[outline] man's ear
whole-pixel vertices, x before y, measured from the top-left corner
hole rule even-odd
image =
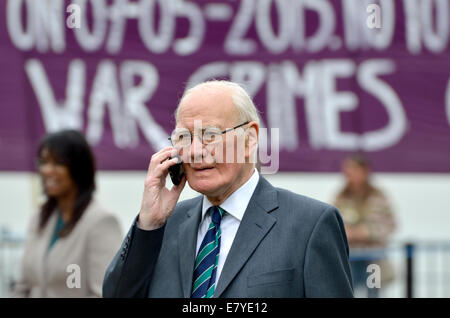
[[[246,160],[253,163],[256,163],[256,153],[258,142],[259,130],[259,126],[257,122],[253,121],[249,123],[249,127],[247,129],[245,144],[246,146]]]

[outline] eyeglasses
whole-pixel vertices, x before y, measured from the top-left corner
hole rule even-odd
[[[245,125],[249,123],[247,120],[246,122],[231,128],[225,130],[221,130],[216,127],[209,127],[202,130],[201,139],[200,139],[203,145],[215,144],[221,141],[222,135],[228,132]],[[173,131],[171,137],[167,138],[171,141],[173,147],[183,147],[190,146],[192,143],[193,137],[190,131],[186,128],[178,128]]]

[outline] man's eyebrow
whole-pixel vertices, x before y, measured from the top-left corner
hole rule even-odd
[[[219,125],[209,124],[211,125],[202,125],[202,130],[200,131],[204,131],[206,129],[211,128],[215,128],[220,130],[224,130],[224,128],[223,128]],[[183,129],[183,130],[185,129],[189,131],[191,134],[192,132],[192,130],[186,127],[178,127],[174,129]]]
[[[203,132],[205,129],[212,128],[223,129],[218,125],[211,124],[209,125],[202,125],[201,127]]]
[[[221,129],[219,126],[215,125],[206,125],[202,128],[204,129],[211,128],[216,128]]]

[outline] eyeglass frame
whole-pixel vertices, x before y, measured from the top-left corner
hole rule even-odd
[[[236,129],[250,123],[250,121],[247,121],[243,123],[232,128],[229,128],[222,131],[220,131],[220,135],[222,135],[228,132]],[[195,136],[194,134],[190,133],[190,132],[187,128],[185,129],[189,131],[191,138],[191,140],[189,145],[192,145],[193,139]],[[172,137],[168,137],[168,139],[171,143],[174,148],[175,146],[172,140]],[[203,132],[202,135],[201,141],[202,145],[208,145],[203,142]]]

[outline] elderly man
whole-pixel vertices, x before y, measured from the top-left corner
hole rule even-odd
[[[165,148],[152,156],[149,166],[139,215],[106,273],[103,288],[103,297],[352,297],[352,282],[348,261],[348,246],[343,223],[337,210],[330,205],[274,187],[256,171],[254,164],[259,131],[259,121],[256,108],[247,93],[237,84],[225,81],[210,81],[198,85],[186,91],[179,104],[176,114],[176,127],[171,138],[174,147]],[[181,183],[168,189],[165,185],[169,167],[179,163],[176,154],[180,155],[185,173]],[[186,181],[192,189],[203,195],[177,203]]]

